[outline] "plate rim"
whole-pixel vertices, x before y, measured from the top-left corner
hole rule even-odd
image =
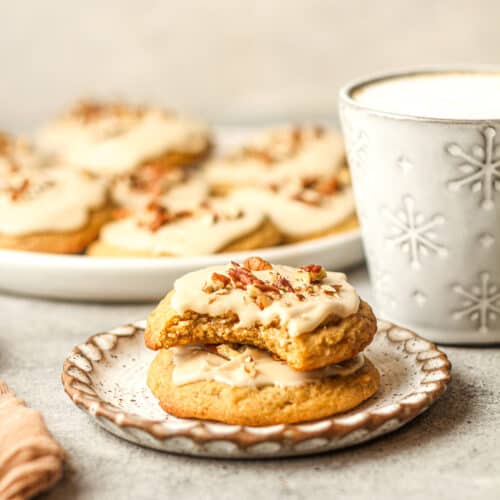
[[[348,231],[311,240],[283,245],[226,253],[204,255],[163,257],[122,257],[118,258],[100,257],[91,257],[81,254],[60,254],[4,249],[0,249],[0,259],[5,262],[14,260],[18,263],[23,263],[28,261],[32,264],[43,265],[58,265],[64,268],[77,266],[83,270],[100,269],[112,269],[125,267],[135,269],[175,268],[179,266],[185,266],[206,265],[220,264],[229,260],[238,260],[249,255],[260,254],[269,259],[282,259],[302,252],[323,250],[338,244],[348,244],[357,241],[361,241],[361,230],[359,227]]]
[[[64,362],[62,377],[63,390],[77,406],[97,420],[104,419],[104,423],[119,427],[123,432],[141,430],[152,439],[163,442],[173,438],[187,438],[202,446],[211,442],[228,441],[236,445],[243,453],[250,447],[264,443],[286,441],[292,446],[316,438],[341,439],[355,431],[365,431],[371,434],[382,433],[382,426],[393,419],[398,423],[391,431],[407,423],[432,405],[446,390],[451,378],[451,364],[447,356],[433,343],[405,328],[383,320],[378,320],[378,335],[384,334],[391,343],[400,344],[407,354],[416,355],[415,359],[423,373],[420,385],[427,386],[424,390],[402,395],[395,403],[378,409],[364,410],[357,414],[347,415],[340,414],[308,422],[258,427],[232,425],[216,422],[192,419],[154,420],[126,412],[101,398],[95,391],[87,374],[92,371],[94,362],[99,362],[103,357],[103,350],[112,351],[123,338],[143,334],[145,321],[128,324],[90,336],[85,343],[75,346]],[[108,346],[104,346],[104,337]]]

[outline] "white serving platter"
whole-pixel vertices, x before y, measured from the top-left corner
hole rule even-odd
[[[60,255],[4,250],[0,250],[0,290],[11,293],[57,299],[108,302],[146,302],[158,300],[171,288],[175,279],[188,272],[207,266],[227,263],[231,260],[240,261],[251,255],[259,255],[272,262],[295,266],[313,263],[320,264],[331,270],[342,270],[355,265],[364,259],[359,229],[341,234],[301,243],[245,252],[238,252],[205,256],[164,258],[101,258],[78,255]]]

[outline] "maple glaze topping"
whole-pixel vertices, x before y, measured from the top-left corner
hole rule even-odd
[[[44,231],[65,231],[77,229],[85,225],[88,219],[89,211],[103,205],[106,200],[106,187],[103,181],[64,167],[53,167],[28,170],[22,169],[7,176],[0,177],[0,233],[12,235],[21,235]]]
[[[199,206],[209,195],[209,187],[203,178],[196,171],[185,168],[167,169],[158,162],[150,162],[143,165],[130,174],[125,174],[117,178],[112,188],[113,199],[120,205],[135,210],[145,207],[153,200],[172,210],[192,210]]]
[[[320,369],[309,371],[297,371],[291,368],[284,362],[273,357],[270,353],[250,347],[223,344],[215,346],[186,346],[174,347],[170,349],[173,355],[172,381],[174,385],[182,385],[202,381],[212,381],[219,382],[233,386],[254,388],[271,385],[282,387],[298,386],[336,376],[347,376],[353,374],[364,365],[364,358],[362,354],[340,364],[330,365]]]
[[[149,204],[146,208],[135,213],[125,214],[129,216],[105,226],[101,232],[101,240],[115,247],[147,252],[156,255],[204,255],[216,252],[235,240],[248,234],[257,229],[263,224],[265,217],[261,211],[257,209],[246,211],[223,199],[207,199],[199,206],[192,210],[174,210],[154,202]]]
[[[331,318],[344,318],[357,312],[359,305],[359,297],[353,286],[348,283],[345,275],[341,273],[327,272],[320,266],[315,265],[296,268],[280,265],[272,265],[258,257],[251,261],[246,261],[243,266],[234,262],[226,266],[214,266],[187,274],[176,281],[171,302],[173,308],[179,314],[190,311],[211,316],[219,316],[231,313],[236,314],[239,320],[238,327],[249,327],[259,324],[266,326],[273,324],[287,331],[290,336],[296,336],[313,330]]]
[[[314,126],[290,127],[271,129],[260,134],[235,151],[221,158],[213,160],[207,164],[206,171],[209,181],[214,184],[241,186],[248,185],[262,186],[268,183],[282,183],[291,178],[301,178],[322,177],[334,175],[342,168],[344,161],[344,149],[342,140],[339,134],[333,131]]]
[[[228,198],[237,201],[244,207],[259,206],[263,207],[266,213],[279,230],[285,235],[298,238],[330,229],[355,214],[355,203],[353,193],[348,181],[340,175],[323,178],[295,178],[283,183],[272,183],[265,186],[244,187],[233,190]]]
[[[170,112],[147,107],[131,106],[121,103],[105,103],[86,101],[77,105],[74,109],[48,124],[37,134],[37,144],[43,151],[57,155],[67,163],[79,168],[101,174],[117,174],[128,172],[148,160],[169,152],[190,153],[196,154],[205,150],[209,141],[209,134],[206,125],[197,120]]]

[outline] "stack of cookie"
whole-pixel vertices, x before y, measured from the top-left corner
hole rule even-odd
[[[207,419],[231,424],[260,426],[312,420],[350,410],[373,395],[378,389],[379,373],[362,352],[376,333],[376,320],[369,305],[360,299],[356,291],[341,273],[326,272],[320,265],[310,265],[297,268],[272,264],[258,257],[253,257],[240,264],[235,262],[190,273],[176,281],[174,288],[160,303],[148,318],[145,340],[148,347],[159,351],[149,370],[148,385],[164,410],[178,417]]]

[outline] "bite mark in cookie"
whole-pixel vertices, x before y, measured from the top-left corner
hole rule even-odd
[[[364,349],[371,341],[376,330],[376,321],[370,307],[359,298],[355,290],[343,274],[327,272],[320,266],[306,266],[302,268],[293,268],[286,266],[273,266],[262,259],[255,258],[242,265],[234,262],[227,266],[216,266],[189,274],[177,280],[174,288],[150,315],[146,332],[146,344],[153,349],[200,343],[242,343],[269,350],[297,370],[310,370],[351,358]]]

